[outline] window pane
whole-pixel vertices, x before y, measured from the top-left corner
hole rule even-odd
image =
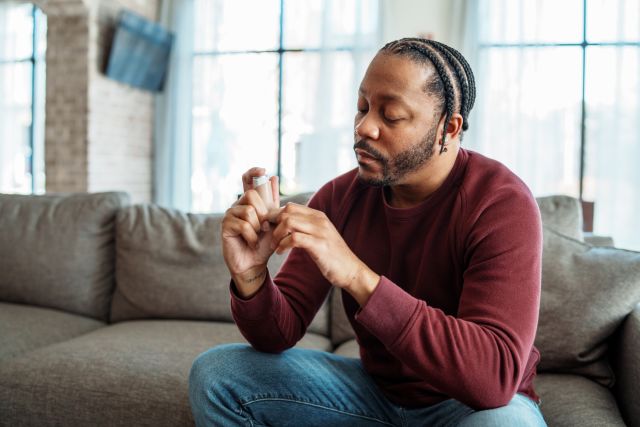
[[[640,42],[640,0],[588,0],[587,5],[587,37],[590,42],[608,42],[627,41]]]
[[[366,68],[374,53],[352,53],[346,52],[308,53],[289,53],[284,56],[284,62],[282,161],[282,193],[289,194],[304,191],[315,191],[328,181],[356,166],[353,150],[353,121],[356,110],[357,90]]]
[[[221,212],[227,209],[236,199],[237,194],[242,193],[241,175],[249,168],[255,166],[265,167],[270,175],[276,174],[277,160],[277,68],[278,54],[231,54],[225,55],[196,57],[194,61],[192,148],[192,207],[196,212],[208,211]]]
[[[195,0],[195,52],[210,51],[273,50],[278,48],[280,33],[279,27],[280,13],[280,0]]]
[[[32,54],[33,46],[33,17],[32,19],[33,7],[31,4],[18,4],[11,2],[0,2],[0,60],[28,59]]]
[[[285,1],[284,27],[284,45],[286,49],[297,48],[327,48],[361,46],[373,47],[377,44],[379,0],[321,0],[299,1]]]
[[[0,64],[0,111],[0,192],[11,193],[31,193],[30,135],[31,117],[31,78],[32,68],[30,63],[11,63],[7,64]]]
[[[479,0],[479,31],[481,43],[578,43],[582,42],[583,14],[583,0],[578,0]]]
[[[594,234],[613,236],[616,246],[640,250],[640,223],[637,216],[640,211],[640,169],[637,164],[640,159],[640,146],[638,137],[640,130],[640,47],[589,47],[587,51],[587,78],[586,82],[587,122],[586,169],[584,187],[584,198],[595,202],[594,225]]]
[[[489,48],[481,50],[477,75],[478,96],[476,105],[471,112],[469,134],[462,143],[505,164],[521,177],[536,195],[561,193],[576,196],[579,192],[579,180],[581,97],[581,51],[579,47],[560,47],[556,48]]]
[[[45,192],[45,155],[44,142],[46,83],[46,43],[47,25],[46,16],[41,10],[37,9],[36,20],[36,47],[37,55],[35,65],[35,71],[34,86],[35,92],[33,98],[35,105],[34,111],[33,150],[33,163],[34,167],[33,180],[33,189],[35,194],[41,194]]]

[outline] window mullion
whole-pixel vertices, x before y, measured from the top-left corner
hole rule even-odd
[[[32,39],[31,72],[31,122],[29,134],[30,153],[29,160],[31,171],[31,192],[36,193],[36,166],[35,162],[36,158],[34,150],[35,150],[35,129],[36,125],[35,120],[37,116],[36,107],[37,109],[36,90],[36,57],[38,50],[38,42],[37,38],[38,30],[38,24],[36,16],[37,11],[35,3],[32,8],[32,20],[33,24]]]
[[[587,0],[583,0],[583,30],[581,47],[582,51],[581,100],[581,114],[580,137],[580,153],[579,176],[579,199],[583,200],[585,166],[585,157],[586,153],[585,149],[586,139],[586,68],[587,30]]]
[[[280,21],[279,23],[280,31],[278,53],[278,107],[277,109],[278,113],[277,134],[277,173],[279,185],[279,193],[280,191],[280,184],[282,176],[281,170],[282,148],[282,126],[283,104],[283,63],[284,47],[283,43],[284,21],[284,0],[280,0]]]

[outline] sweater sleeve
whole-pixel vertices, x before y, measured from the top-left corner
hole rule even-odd
[[[314,317],[326,298],[332,286],[323,276],[311,258],[301,249],[293,248],[274,279],[268,274],[261,288],[250,299],[241,299],[232,280],[230,287],[232,315],[241,333],[256,350],[274,353],[281,352],[294,346],[303,336]],[[326,212],[330,218],[329,211],[332,187],[330,182],[317,192],[309,202],[309,207]]]
[[[493,196],[492,203],[475,215],[466,233],[463,287],[456,316],[447,315],[442,310],[429,306],[429,302],[415,298],[384,276],[368,301],[356,314],[356,320],[383,343],[388,350],[441,393],[477,409],[493,408],[506,405],[517,391],[527,365],[536,332],[540,295],[542,234],[539,210],[531,194],[526,190],[504,192]]]

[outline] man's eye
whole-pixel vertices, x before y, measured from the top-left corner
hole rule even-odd
[[[390,122],[396,122],[404,119],[402,118],[404,117],[398,117],[390,116],[392,117],[386,116],[385,115],[385,119]]]

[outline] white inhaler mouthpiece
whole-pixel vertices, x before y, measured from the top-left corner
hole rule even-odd
[[[273,207],[273,200],[271,187],[271,183],[267,175],[261,175],[263,176],[253,177],[253,189],[256,190],[269,209]]]

